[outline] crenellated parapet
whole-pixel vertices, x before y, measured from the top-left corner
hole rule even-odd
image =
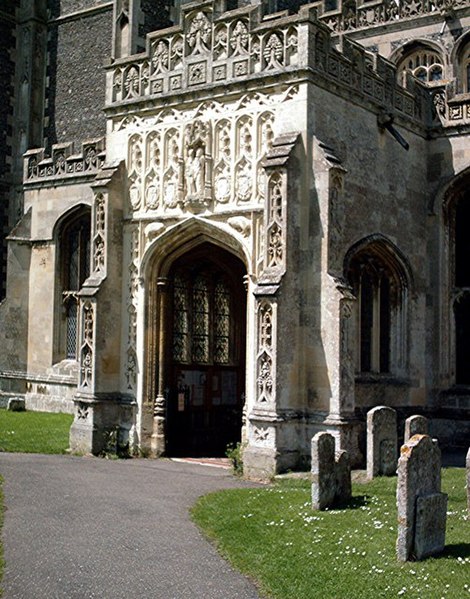
[[[192,101],[209,89],[228,94],[283,83],[296,83],[308,80],[324,87],[334,86],[335,92],[350,97],[353,93],[356,101],[375,105],[375,110],[390,110],[418,123],[424,123],[428,118],[429,97],[420,82],[409,79],[405,88],[397,84],[395,67],[387,60],[369,53],[357,43],[343,39],[338,50],[331,38],[331,30],[318,18],[317,11],[311,4],[301,8],[298,14],[290,15],[283,13],[263,17],[258,6],[249,6],[220,14],[215,11],[215,2],[209,0],[203,3],[182,8],[182,25],[150,34],[147,38],[147,48],[145,53],[114,62],[108,67],[107,108],[109,116],[125,114],[133,111],[136,104],[157,108],[168,103],[171,98],[178,97],[179,104],[186,98]]]
[[[320,18],[334,33],[342,33],[367,28],[411,20],[421,17],[430,17],[435,16],[447,18],[451,17],[460,9],[469,9],[468,0],[328,0],[321,0],[317,4]]]
[[[82,142],[80,153],[74,153],[73,143],[56,144],[52,146],[51,155],[46,157],[44,148],[33,149],[28,151],[24,154],[24,172],[23,181],[25,185],[35,184],[44,182],[59,181],[64,182],[90,176],[94,177],[104,164],[105,156],[105,143],[103,138]]]

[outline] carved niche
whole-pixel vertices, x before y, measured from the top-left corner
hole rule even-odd
[[[273,404],[275,396],[275,380],[276,354],[275,331],[276,305],[270,300],[264,299],[259,301],[257,312],[257,334],[258,338],[257,349],[256,380],[256,400],[259,405]]]
[[[104,276],[106,272],[106,199],[102,193],[98,193],[95,198],[94,205],[93,247],[92,260],[92,270],[93,274]]]
[[[91,300],[87,299],[81,302],[80,310],[81,316],[81,332],[79,374],[79,390],[84,391],[92,392],[94,384],[94,343],[95,333],[94,329],[95,317],[95,305]]]
[[[210,123],[197,120],[187,126],[185,132],[184,188],[184,195],[183,206],[191,211],[196,213],[201,211],[208,207],[212,198],[212,167],[211,144]]]

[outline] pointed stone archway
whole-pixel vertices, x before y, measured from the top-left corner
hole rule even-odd
[[[166,256],[159,243],[145,266],[147,273],[146,305],[144,390],[142,405],[142,446],[149,445],[153,456],[224,456],[228,444],[235,444],[242,439],[242,418],[245,400],[247,309],[247,295],[245,287],[246,270],[244,253],[236,240],[225,238],[222,244],[216,235],[192,230],[192,236],[185,230],[183,235],[172,235],[180,244],[165,240],[165,245],[169,250]]]

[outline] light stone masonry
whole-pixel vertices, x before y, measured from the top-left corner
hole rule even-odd
[[[402,446],[398,466],[397,504],[398,512],[397,558],[401,561],[407,561],[413,559],[420,560],[428,556],[438,554],[444,549],[445,543],[446,514],[447,506],[447,495],[441,492],[441,453],[436,441],[427,435],[415,435],[408,442]]]
[[[335,505],[340,505],[346,503],[351,497],[351,471],[348,453],[340,450],[335,453],[335,439],[331,434],[324,432],[320,432],[315,435],[312,440],[312,466],[311,470],[312,478],[312,507],[316,510],[322,510]]]
[[[395,474],[397,461],[397,420],[396,411],[391,408],[384,406],[378,406],[367,413],[367,474],[370,479],[380,475],[391,476]]]
[[[413,415],[406,419],[405,424],[404,443],[408,442],[410,438],[416,434],[428,434],[429,431],[428,420],[426,417],[419,415]]]

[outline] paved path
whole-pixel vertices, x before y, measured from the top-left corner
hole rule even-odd
[[[229,567],[189,520],[188,509],[199,495],[218,489],[244,485],[222,469],[165,460],[106,460],[94,458],[0,453],[0,474],[4,477],[5,517],[3,533],[6,565],[3,586],[5,599],[251,599],[259,596],[253,585]]]

